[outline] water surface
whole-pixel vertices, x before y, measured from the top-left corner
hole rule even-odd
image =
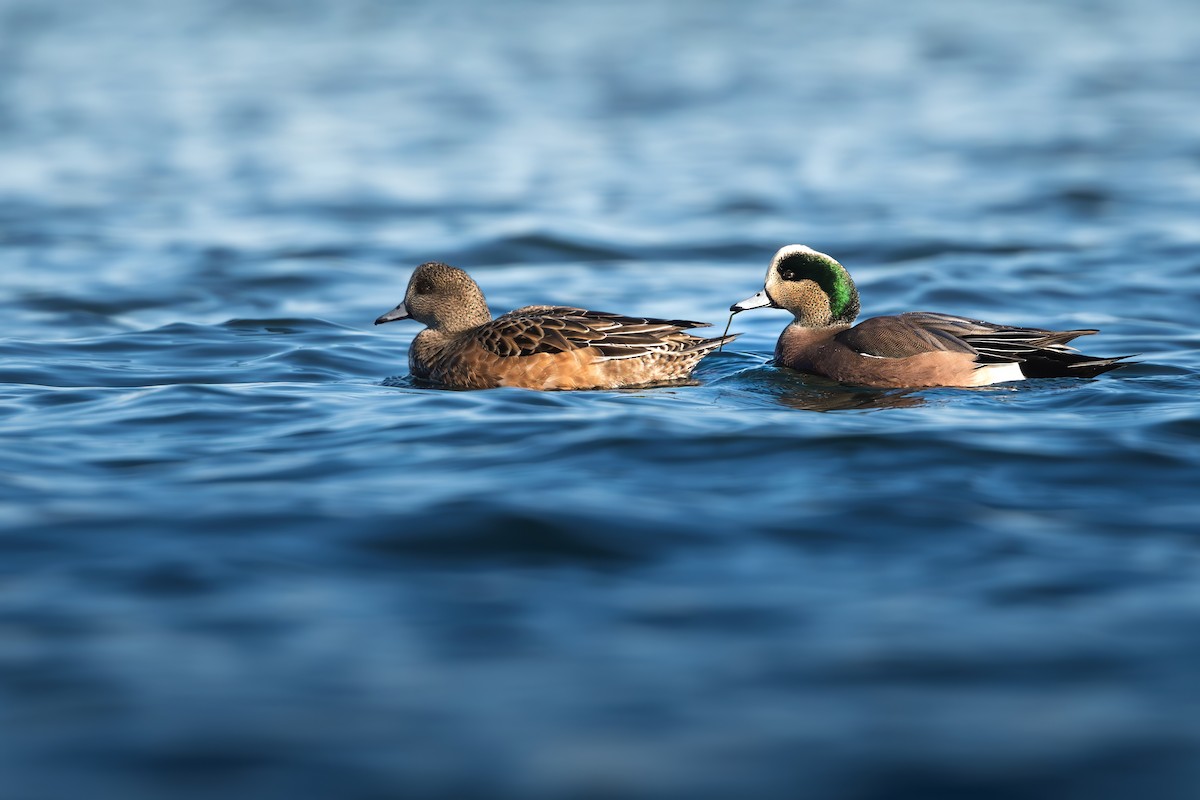
[[[0,2],[0,775],[14,797],[914,797],[1193,798],[1200,789],[1200,562],[1200,357],[1200,13],[1184,0],[988,4],[890,3],[448,3]],[[436,258],[471,270],[497,311],[542,302],[723,323],[728,305],[757,291],[772,252],[795,241],[835,254],[859,280],[865,315],[932,309],[1016,324],[1103,329],[1080,343],[1096,354],[1140,353],[1139,364],[1095,380],[884,393],[837,387],[767,363],[785,315],[767,310],[737,316],[738,343],[702,363],[694,385],[606,393],[436,392],[409,383],[405,356],[416,326],[370,324],[399,301],[412,266]]]

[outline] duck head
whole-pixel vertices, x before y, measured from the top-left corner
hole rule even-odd
[[[792,313],[797,324],[807,327],[822,327],[852,323],[856,317],[860,307],[858,294],[853,281],[843,266],[830,256],[803,245],[784,246],[774,256],[767,272],[764,289],[753,296],[731,306],[730,311],[734,313],[763,307],[782,308]]]
[[[428,262],[418,266],[410,278],[403,303],[375,320],[376,325],[392,321],[411,318],[435,330],[451,333],[469,329],[490,321],[491,315],[482,292],[476,283],[463,270],[438,262]]]

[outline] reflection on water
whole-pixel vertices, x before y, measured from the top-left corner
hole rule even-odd
[[[819,376],[802,374],[785,368],[762,366],[747,369],[736,374],[736,382],[741,390],[765,397],[773,397],[780,405],[802,410],[822,412],[826,411],[910,408],[923,405],[926,401],[921,391],[909,389],[883,390],[846,386]]]
[[[820,390],[801,393],[785,393],[779,396],[779,400],[782,404],[792,408],[811,411],[865,410],[908,408],[922,405],[926,402],[924,398],[909,391],[896,391],[865,393],[848,392],[843,390]]]

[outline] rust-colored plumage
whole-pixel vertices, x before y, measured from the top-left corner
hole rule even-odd
[[[527,306],[493,319],[478,286],[463,270],[431,261],[417,268],[410,280],[403,304],[376,320],[376,324],[410,317],[428,326],[415,339],[409,351],[409,369],[414,378],[454,389],[478,389],[505,386],[543,390],[620,388],[685,380],[703,357],[738,334],[708,339],[685,332],[709,323],[635,317],[563,306]]]

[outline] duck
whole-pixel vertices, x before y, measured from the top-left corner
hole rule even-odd
[[[739,334],[704,339],[686,331],[707,326],[711,323],[630,316],[569,306],[537,305],[522,307],[493,319],[481,288],[464,270],[439,262],[427,262],[417,267],[410,277],[403,302],[376,319],[375,325],[410,318],[427,326],[416,335],[408,353],[411,377],[427,384],[454,389],[481,389],[507,387],[541,390],[617,389],[686,381],[701,359]]]
[[[861,306],[857,289],[848,271],[835,258],[804,245],[794,244],[779,248],[769,265],[763,290],[731,306],[731,315],[758,308],[784,309],[795,317],[777,339],[774,364],[849,385],[880,388],[975,387],[1034,378],[1091,378],[1125,365],[1127,356],[1095,357],[1079,353],[1067,344],[1078,337],[1098,333],[1098,329],[1054,330],[1004,325],[943,313],[918,311],[870,318],[855,324]]]

